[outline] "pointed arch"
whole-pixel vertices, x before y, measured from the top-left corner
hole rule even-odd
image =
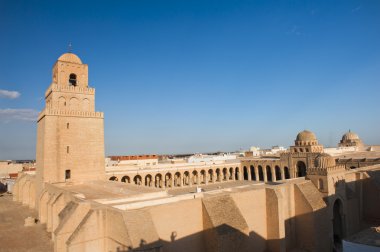
[[[249,180],[248,176],[249,178],[248,174],[249,176],[248,172],[248,169],[245,165],[243,168],[243,179],[245,180]]]
[[[260,181],[264,181],[264,176],[263,169],[261,165],[258,166],[259,179]]]
[[[282,180],[281,171],[280,167],[277,165],[275,167],[275,176],[277,181]]]
[[[298,161],[296,165],[297,177],[305,177],[306,175],[306,166],[305,162],[301,161]]]
[[[250,166],[251,180],[255,181],[256,179],[256,175],[257,177],[254,166],[252,165]]]
[[[121,182],[128,183],[130,183],[130,177],[128,176],[123,176],[121,180]]]
[[[266,167],[267,182],[268,181],[273,181],[272,173],[271,168],[268,164]]]
[[[286,165],[284,168],[284,179],[290,179],[290,172],[288,167]]]
[[[151,187],[152,185],[152,176],[151,174],[147,174],[144,179],[144,182],[145,186]]]

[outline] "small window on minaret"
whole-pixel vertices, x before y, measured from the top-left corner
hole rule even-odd
[[[74,73],[70,74],[69,79],[70,86],[71,85],[76,86],[77,84],[77,78],[76,74],[72,74]]]
[[[69,129],[69,123],[67,123],[67,129]]]
[[[69,146],[67,146],[67,153],[69,153]]]
[[[65,177],[66,181],[68,179],[70,179],[71,175],[71,170],[65,170]]]

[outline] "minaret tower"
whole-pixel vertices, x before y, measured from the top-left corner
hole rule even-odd
[[[37,123],[37,145],[36,152],[37,172],[36,177],[37,186],[42,190],[44,182],[51,183],[80,182],[104,178],[105,171],[104,148],[104,124],[103,113],[95,111],[95,89],[88,86],[88,65],[82,63],[81,59],[76,55],[72,53],[66,53],[59,57],[53,68],[52,82],[45,93],[46,106],[39,115]]]

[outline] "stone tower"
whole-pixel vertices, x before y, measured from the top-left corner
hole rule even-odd
[[[36,155],[37,169],[36,173],[37,185],[41,191],[45,182],[51,183],[78,182],[104,178],[105,170],[104,147],[104,124],[103,113],[95,111],[95,89],[88,86],[88,68],[87,64],[83,64],[79,57],[72,53],[66,53],[59,57],[53,68],[52,82],[45,93],[46,106],[39,115],[37,123],[37,142]]]

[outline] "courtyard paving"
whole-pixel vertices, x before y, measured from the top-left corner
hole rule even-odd
[[[17,202],[12,201],[12,196],[8,194],[0,194],[0,252],[20,252],[24,251],[31,252],[47,252],[54,251],[54,246],[49,233],[44,230],[46,230],[45,225],[37,224],[31,227],[24,227],[24,219],[30,216],[36,218],[37,216],[37,212]]]

